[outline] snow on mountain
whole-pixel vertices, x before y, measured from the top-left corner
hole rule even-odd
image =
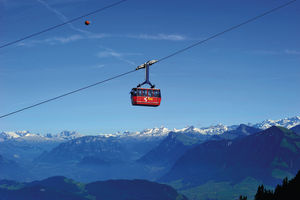
[[[18,138],[23,137],[30,132],[26,131],[20,131],[14,132],[10,131],[8,132],[0,132],[0,142],[3,141],[10,139],[14,139]]]
[[[181,129],[176,129],[174,128],[173,132],[178,132],[194,134],[211,135],[218,135],[224,133],[226,131],[228,131],[233,129],[233,126],[227,126],[222,124],[218,124],[218,125],[207,127],[200,128],[196,128],[193,126],[189,126],[185,128]]]
[[[8,139],[17,138],[22,137],[29,133],[28,131],[19,131],[15,132],[4,132],[0,133],[0,137],[3,136],[1,137],[6,137]]]
[[[74,139],[80,137],[84,136],[83,135],[77,132],[73,131],[73,132],[68,131],[64,131],[58,134],[53,136],[53,138],[59,138],[68,140],[70,139]]]
[[[14,132],[1,132],[0,134],[0,138],[4,140],[5,139],[9,139],[21,137]]]
[[[54,135],[47,133],[49,134],[43,135],[32,133],[31,133],[28,131],[18,131],[14,132],[10,131],[8,132],[0,132],[0,142],[2,142],[7,140],[26,141],[32,141],[36,142],[45,141],[61,141],[74,139],[76,138],[84,136],[76,132],[63,131],[63,132]]]
[[[216,135],[224,133],[226,131],[235,129],[238,126],[228,126],[220,124],[217,125],[208,127],[200,128],[196,128],[193,126],[188,126],[182,129],[178,129],[174,128],[175,129],[169,129],[165,127],[162,126],[159,128],[156,127],[151,129],[144,129],[143,131],[131,132],[127,131],[122,133],[119,132],[115,134],[105,134],[102,136],[109,137],[126,137],[145,138],[160,138],[168,136],[169,132],[174,132],[187,134],[191,134],[212,135]]]
[[[270,119],[262,121],[263,122],[252,125],[253,127],[262,129],[266,129],[271,127],[272,126],[279,126],[284,127],[289,129],[300,124],[300,116],[294,116],[296,117],[287,118],[276,120],[270,120]]]
[[[163,127],[157,128],[157,127],[150,129],[146,129],[140,132],[125,132],[125,134],[123,134],[127,136],[142,137],[162,137],[167,136],[170,131],[170,130],[162,126]]]
[[[132,139],[137,140],[135,139],[142,140],[147,140],[145,141],[161,139],[167,136],[171,130],[168,129],[162,126],[163,127],[157,128],[157,127],[150,129],[145,129],[141,131],[132,132],[128,131],[122,132],[124,133],[118,132],[114,134],[101,134],[98,136],[107,137],[105,138],[112,137],[116,137],[122,139]]]
[[[129,132],[119,133],[113,136],[119,135],[123,136],[144,137],[162,137],[166,136],[171,132],[175,132],[189,134],[213,135],[218,135],[222,134],[227,131],[235,130],[239,125],[233,125],[229,126],[221,124],[217,124],[217,125],[207,127],[197,128],[193,126],[188,126],[184,128],[180,129],[170,129],[163,127],[150,129],[146,129],[140,132]],[[295,116],[297,117],[286,118],[278,120],[266,120],[260,123],[254,124],[249,124],[249,126],[252,126],[256,128],[262,129],[266,129],[271,127],[272,126],[281,126],[289,129],[295,126],[300,124],[300,116]],[[110,134],[111,136],[114,134]]]
[[[149,128],[144,130],[135,132],[131,132],[127,131],[122,133],[119,132],[114,134],[100,134],[100,136],[105,137],[111,137],[130,138],[141,139],[162,138],[167,136],[170,132],[174,132],[188,134],[194,134],[209,135],[207,136],[214,135],[218,135],[222,134],[227,131],[235,130],[239,126],[237,125],[227,126],[222,124],[218,124],[216,125],[207,127],[197,128],[193,126],[188,126],[184,128],[180,129],[169,129],[165,127],[161,126],[160,128],[157,127],[149,129]],[[69,140],[84,136],[80,133],[68,131],[63,131],[57,134],[50,134],[42,135],[31,133],[28,131],[18,131],[16,132],[0,132],[0,142],[11,139],[19,140],[23,139],[32,140],[43,140],[62,141]],[[262,122],[255,124],[248,124],[248,126],[252,126],[256,128],[262,129],[266,129],[272,126],[281,126],[289,129],[300,124],[300,115],[295,117],[287,118],[276,120],[266,120]]]

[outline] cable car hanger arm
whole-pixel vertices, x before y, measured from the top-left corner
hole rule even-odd
[[[153,88],[156,86],[152,84],[149,79],[149,66],[154,64],[159,61],[157,60],[151,60],[143,64],[138,66],[136,69],[137,70],[145,68],[145,81],[142,83],[138,85],[137,86],[137,87],[141,87],[142,85],[146,84],[150,85],[151,88]]]

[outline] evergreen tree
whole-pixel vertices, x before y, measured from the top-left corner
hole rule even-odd
[[[255,196],[255,200],[263,200],[264,190],[265,190],[263,185],[260,185],[258,188],[257,192]]]
[[[257,192],[255,196],[255,200],[299,200],[300,198],[300,170],[295,177],[289,181],[288,178],[283,179],[282,183],[281,185],[277,185],[274,192],[270,190],[264,189],[266,188],[262,185],[259,186]],[[243,200],[242,197],[243,196],[240,196],[240,200]]]

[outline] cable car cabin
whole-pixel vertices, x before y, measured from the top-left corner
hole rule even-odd
[[[160,89],[144,88],[133,88],[130,93],[131,93],[131,97],[132,105],[137,106],[150,106],[155,107],[160,105],[161,100],[161,96]]]

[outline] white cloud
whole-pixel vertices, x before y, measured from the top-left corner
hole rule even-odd
[[[105,67],[105,65],[103,64],[98,64],[100,65],[96,65],[91,68],[95,69],[100,69]]]
[[[97,53],[97,57],[102,58],[112,57],[116,58],[121,61],[125,62],[131,65],[136,65],[136,63],[124,57],[131,56],[142,55],[139,53],[123,53],[117,52],[112,49],[107,48],[103,48],[106,50]]]
[[[89,39],[101,39],[107,37],[112,37],[112,35],[104,33],[90,33],[88,34],[87,34],[86,38]]]
[[[107,50],[105,51],[100,52],[96,55],[100,58],[111,57],[118,57],[118,58],[123,56],[121,54],[110,50]]]
[[[254,50],[253,53],[263,55],[277,55],[282,53],[278,51],[268,50]]]
[[[176,41],[180,41],[187,40],[187,38],[185,36],[176,34],[164,34],[160,33],[162,34],[151,35],[147,34],[131,35],[128,35],[129,38],[139,39],[154,40],[163,40]]]
[[[287,49],[284,51],[286,54],[293,55],[300,55],[300,51],[292,50]]]
[[[179,41],[186,40],[186,37],[178,35],[163,35],[165,34],[152,35],[142,34],[134,36],[135,35],[115,35],[104,33],[95,33],[87,32],[89,33],[81,34],[75,34],[68,36],[63,37],[57,36],[49,38],[42,40],[34,40],[24,41],[17,44],[17,46],[25,46],[29,47],[33,46],[37,44],[46,44],[50,45],[63,44],[80,40],[89,39],[100,39],[112,37],[119,37],[136,39],[153,40],[160,40]],[[105,57],[110,56],[114,56],[116,57],[118,55],[109,55],[115,53],[108,51],[106,52],[102,52],[104,53],[99,56]],[[255,52],[258,53],[267,53],[269,52],[260,51]]]
[[[285,54],[290,55],[300,55],[300,51],[287,49],[285,50],[278,51],[274,50],[255,50],[251,52],[253,53],[263,55],[287,55]]]
[[[112,37],[108,34],[102,33],[89,33],[85,35],[83,34],[75,34],[67,36],[56,36],[41,40],[33,40],[23,41],[16,44],[18,46],[22,46],[31,47],[38,44],[55,45],[60,44],[64,44],[77,41],[79,40],[96,39],[100,39],[108,37]]]
[[[54,43],[54,44],[58,42],[59,43],[67,43],[83,39],[84,38],[80,35],[70,35],[72,36],[64,37],[56,37],[45,39],[44,42],[49,43]]]
[[[85,38],[81,35],[77,34],[73,35],[72,35],[65,37],[53,37],[41,40],[33,40],[25,41],[15,44],[18,46],[22,46],[31,47],[38,44],[56,45],[57,44],[64,44],[80,40]]]

